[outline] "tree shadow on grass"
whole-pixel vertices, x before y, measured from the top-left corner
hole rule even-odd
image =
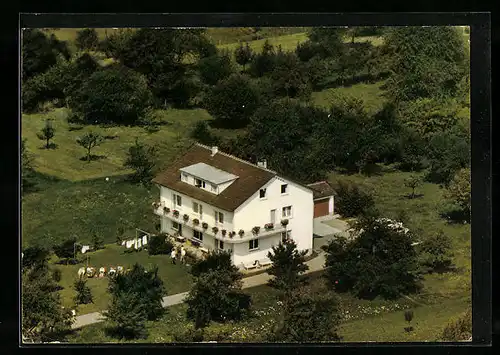
[[[441,212],[440,215],[443,219],[446,219],[447,223],[452,224],[466,224],[470,223],[470,212],[462,210],[458,208],[454,208],[452,209],[446,210]]]
[[[412,195],[410,192],[409,194],[405,194],[401,196],[400,195],[400,199],[404,199],[405,200],[409,199],[411,200],[420,198],[424,197],[424,194],[422,193],[415,193],[412,197]]]
[[[48,146],[44,144],[44,145],[39,147],[39,149],[44,150],[52,150],[57,149],[58,145],[58,144],[51,142]]]
[[[67,129],[70,131],[79,131],[83,129],[83,126],[71,126]]]
[[[97,155],[91,154],[88,158],[85,156],[80,158],[81,161],[95,161],[102,160],[108,158],[104,155]]]

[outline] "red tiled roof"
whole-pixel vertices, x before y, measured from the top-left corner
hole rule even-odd
[[[326,181],[321,181],[313,183],[307,185],[307,187],[311,188],[313,191],[313,198],[316,199],[327,197],[331,196],[336,194],[334,190],[330,184]]]
[[[213,157],[211,154],[211,148],[196,143],[189,148],[185,153],[168,168],[157,175],[151,182],[158,184],[206,203],[227,211],[233,211],[249,198],[277,174],[273,171],[259,167],[235,157],[218,151]],[[198,163],[204,163],[238,176],[238,178],[228,187],[218,195],[209,192],[188,184],[180,180],[180,169]]]

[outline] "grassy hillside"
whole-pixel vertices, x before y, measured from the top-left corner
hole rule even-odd
[[[382,87],[385,82],[381,81],[373,84],[361,83],[346,87],[342,87],[326,89],[321,91],[312,93],[312,101],[317,105],[321,107],[328,108],[334,103],[346,97],[352,97],[363,100],[367,112],[372,113],[377,112],[387,100],[383,95]]]
[[[211,117],[205,110],[199,109],[181,110],[173,109],[156,111],[161,124],[159,132],[147,133],[143,127],[129,127],[125,126],[105,127],[94,125],[85,126],[80,130],[71,130],[66,120],[68,111],[64,109],[58,109],[45,114],[22,115],[22,137],[27,139],[27,147],[33,155],[37,171],[41,173],[72,181],[75,181],[122,174],[130,172],[122,166],[129,147],[133,145],[137,136],[143,142],[158,147],[161,164],[167,164],[181,148],[186,146],[190,143],[189,134],[193,124],[198,121],[211,119]],[[102,156],[97,160],[89,162],[80,160],[85,154],[85,149],[76,143],[76,138],[89,131],[95,131],[108,138],[99,146],[93,149],[92,154]],[[47,118],[53,119],[53,125],[56,130],[53,142],[57,145],[57,149],[43,149],[43,142],[38,139],[36,135],[44,125]]]

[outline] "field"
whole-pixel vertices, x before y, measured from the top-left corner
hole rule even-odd
[[[381,81],[372,84],[366,83],[361,83],[346,87],[330,88],[317,92],[313,92],[311,98],[313,103],[321,107],[329,108],[332,104],[348,97],[359,99],[363,101],[365,109],[368,113],[372,114],[381,109],[386,101],[386,98],[384,97],[382,87],[385,81]]]
[[[79,130],[71,130],[66,120],[67,111],[63,109],[58,109],[46,114],[35,114],[31,115],[23,114],[22,121],[22,136],[27,139],[27,147],[34,156],[37,171],[41,173],[72,181],[78,181],[107,176],[119,175],[131,172],[122,167],[129,147],[134,144],[136,136],[142,142],[158,147],[161,164],[167,164],[170,158],[174,158],[177,151],[190,143],[189,133],[194,123],[200,120],[208,120],[212,117],[204,110],[200,109],[182,110],[173,109],[157,111],[161,129],[157,132],[149,133],[142,127],[128,127],[124,126],[102,127],[95,125],[88,125]],[[89,162],[80,160],[85,154],[85,149],[76,143],[76,139],[84,133],[90,131],[94,131],[108,137],[101,145],[93,149],[92,154],[98,155],[100,159]],[[47,118],[53,119],[53,125],[56,130],[53,142],[58,145],[56,149],[43,149],[43,142],[38,139],[36,135],[44,125]]]
[[[73,287],[73,283],[77,278],[77,272],[79,268],[85,265],[87,256],[89,264],[97,269],[102,266],[107,269],[111,266],[121,265],[126,269],[131,267],[137,262],[147,268],[157,264],[159,271],[159,276],[163,281],[168,295],[184,292],[190,289],[192,282],[191,276],[188,272],[188,267],[180,264],[173,265],[168,255],[159,255],[149,256],[147,251],[142,251],[126,253],[125,247],[114,244],[108,244],[105,249],[87,253],[79,256],[81,263],[76,265],[53,265],[61,271],[62,275],[60,285],[64,288],[59,291],[61,297],[63,306],[68,307],[74,307],[73,298],[75,294]],[[108,277],[101,278],[89,278],[87,284],[89,286],[94,297],[94,303],[79,306],[78,311],[79,315],[107,309],[109,304],[109,295],[107,291],[108,281]]]

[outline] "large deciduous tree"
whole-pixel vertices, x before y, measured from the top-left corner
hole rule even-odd
[[[201,78],[204,83],[210,85],[216,85],[220,81],[228,77],[235,72],[234,68],[231,62],[230,54],[227,52],[224,52],[208,57],[200,59],[198,63],[198,69],[200,73]]]
[[[409,231],[395,222],[378,218],[362,218],[353,228],[351,241],[347,241],[345,237],[338,237],[323,248],[327,254],[325,263],[327,275],[331,285],[339,292],[349,291],[358,297],[370,299],[379,295],[386,298],[391,299],[419,290],[421,276],[416,251],[412,245],[413,239]]]
[[[249,77],[239,74],[234,74],[229,77],[221,81],[211,89],[204,101],[204,106],[211,115],[215,117],[217,124],[223,127],[230,128],[239,128],[247,125],[250,117],[260,105],[262,98],[258,87]]]
[[[239,65],[242,65],[244,70],[246,69],[246,65],[251,62],[252,58],[253,58],[254,54],[248,43],[246,43],[244,47],[242,43],[240,43],[240,45],[236,48],[234,52],[234,56],[236,61]]]
[[[117,65],[105,69],[94,72],[83,84],[81,88],[75,94],[70,103],[70,107],[85,121],[91,123],[107,123],[111,122],[121,124],[134,124],[139,122],[143,118],[152,102],[152,97],[146,79],[141,75],[129,69]]]
[[[384,34],[384,44],[391,53],[391,61],[392,75],[388,82],[388,87],[391,97],[398,101],[408,101],[420,98],[445,97],[454,96],[457,92],[460,81],[469,72],[467,56],[463,35],[453,26],[433,26],[425,27],[407,26],[405,27],[393,27]]]
[[[310,97],[311,89],[307,74],[304,66],[293,52],[291,53],[278,52],[275,61],[275,65],[270,75],[273,85],[274,92],[278,96],[285,96],[293,98],[302,98],[306,99]]]

